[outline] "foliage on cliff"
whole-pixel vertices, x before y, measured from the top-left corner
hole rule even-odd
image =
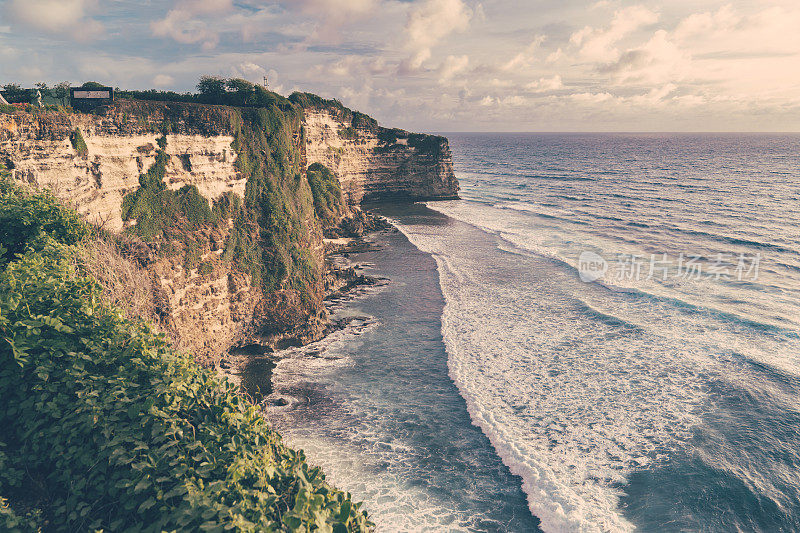
[[[123,200],[121,219],[137,221],[132,231],[146,240],[152,240],[164,235],[168,229],[194,229],[216,220],[207,201],[199,192],[196,186],[188,185],[176,191],[167,188],[164,179],[168,157],[165,151],[167,137],[163,136],[157,140],[159,146],[153,165],[139,178],[140,188],[127,194]]]
[[[380,144],[374,148],[376,153],[386,152],[400,147],[401,139],[406,145],[415,149],[420,153],[427,154],[438,157],[441,153],[442,147],[446,145],[447,141],[446,137],[425,134],[411,133],[407,131],[395,128],[393,129],[381,128],[377,135]]]
[[[197,100],[240,105],[236,107],[214,108],[209,117],[219,131],[232,134],[234,138],[232,147],[237,154],[236,167],[247,180],[243,207],[226,213],[224,219],[232,218],[233,222],[222,257],[251,275],[253,283],[269,295],[285,289],[295,293],[306,314],[316,313],[321,301],[321,265],[312,252],[314,235],[319,229],[314,217],[314,206],[310,188],[302,173],[300,148],[303,142],[301,126],[302,109],[285,98],[242,80],[228,80],[207,77],[202,80]],[[194,188],[184,188],[176,193],[167,189],[164,179],[168,156],[163,145],[159,147],[154,164],[140,178],[140,188],[125,197],[122,212],[123,220],[137,220],[128,230],[148,240],[181,239],[180,232],[186,233],[184,222],[193,222],[194,228],[217,225],[223,220],[215,208],[210,215],[201,208],[206,202]],[[166,106],[161,129],[164,134],[179,131],[189,116],[186,109]],[[130,107],[131,111],[146,115],[151,110]]]
[[[75,130],[71,133],[70,138],[71,143],[76,152],[79,156],[83,157],[87,156],[88,152],[88,148],[83,137],[81,132],[79,128],[75,128]]]
[[[308,167],[307,175],[314,201],[314,208],[319,219],[327,226],[331,226],[337,223],[343,214],[345,206],[338,180],[332,171],[319,163],[314,163]]]
[[[0,175],[0,265],[17,255],[24,252],[27,246],[39,246],[50,237],[67,244],[76,244],[88,235],[88,229],[75,212],[63,209],[55,197],[48,192],[31,193],[23,190],[12,184],[6,175]],[[0,173],[5,174],[2,167],[0,167]]]
[[[97,282],[76,272],[74,261],[82,232],[75,229],[76,213],[63,208],[36,232],[20,231],[12,244],[17,253],[4,252],[0,282],[0,435],[0,530],[33,531],[40,527],[54,531],[124,530],[147,531],[363,531],[371,525],[351,498],[326,484],[322,472],[306,464],[303,454],[285,447],[254,406],[237,393],[237,389],[195,365],[189,357],[176,353],[145,323],[124,318],[120,311],[103,303]],[[0,211],[38,211],[41,204],[52,206],[49,194],[24,192],[4,182]]]
[[[254,279],[258,280],[267,292],[279,289],[283,284],[296,291],[308,302],[320,280],[320,267],[310,252],[313,223],[313,205],[307,181],[302,179],[300,155],[298,146],[302,141],[300,129],[302,111],[281,97],[268,107],[258,108],[240,108],[238,116],[240,122],[234,125],[235,137],[233,146],[238,155],[235,166],[248,178],[245,193],[245,209],[236,220],[234,233],[229,244],[236,260],[249,267]],[[252,227],[257,227],[260,246],[255,245]]]
[[[203,76],[197,85],[198,93],[177,93],[173,91],[159,91],[155,90],[139,91],[117,91],[116,98],[169,102],[199,103],[216,105],[242,107],[267,107],[285,98],[261,86],[239,78],[226,78],[214,76]]]

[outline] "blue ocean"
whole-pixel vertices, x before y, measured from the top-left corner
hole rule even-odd
[[[349,258],[386,282],[333,310],[335,316],[352,318],[349,327],[318,344],[293,350],[275,368],[273,396],[289,399],[288,405],[268,408],[273,424],[328,472],[332,482],[363,500],[382,531],[800,531],[800,135],[578,134],[450,134],[450,140],[463,200],[380,208],[400,231],[371,236],[375,250]]]

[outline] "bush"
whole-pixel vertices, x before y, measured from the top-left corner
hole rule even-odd
[[[124,221],[136,219],[136,224],[129,231],[147,240],[153,240],[163,235],[165,229],[176,226],[185,229],[195,229],[214,220],[208,201],[194,185],[187,185],[176,191],[167,189],[164,179],[169,156],[165,153],[166,143],[166,135],[157,139],[158,148],[155,160],[147,172],[139,177],[140,188],[127,194],[123,199],[121,216]]]
[[[97,282],[77,274],[68,258],[75,253],[70,233],[46,231],[47,243],[40,251],[31,250],[6,266],[0,274],[0,425],[0,490],[5,497],[13,496],[9,506],[0,498],[0,529],[32,531],[42,527],[50,531],[126,530],[139,531],[362,531],[372,527],[358,505],[349,496],[329,486],[320,470],[307,465],[303,453],[286,448],[255,407],[231,385],[196,365],[188,356],[177,353],[145,323],[124,318],[121,312],[103,303]],[[25,196],[19,201],[35,203],[35,197]],[[14,248],[25,247],[24,237]]]
[[[88,148],[82,135],[80,129],[76,127],[74,131],[71,133],[70,138],[71,143],[77,154],[82,157],[86,157],[88,154]]]
[[[341,216],[344,208],[344,202],[338,180],[333,172],[326,167],[318,163],[315,163],[308,167],[307,174],[313,197],[315,211],[318,217],[327,227],[335,224]]]
[[[202,196],[196,186],[192,185],[185,185],[176,192],[178,208],[187,221],[194,226],[198,227],[212,220],[212,216],[211,209],[206,198]]]
[[[41,249],[49,236],[67,244],[75,244],[89,235],[91,231],[74,210],[63,208],[50,191],[28,191],[11,182],[7,176],[1,176],[0,181],[0,266],[29,249]]]

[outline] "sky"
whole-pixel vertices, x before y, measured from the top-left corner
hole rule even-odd
[[[242,77],[257,82],[268,76],[271,89],[286,95],[298,89],[317,93],[374,116],[384,125],[422,131],[800,131],[800,0],[641,0],[125,0],[0,0],[0,83],[17,82],[22,84],[95,81],[130,89],[192,90],[203,74]]]

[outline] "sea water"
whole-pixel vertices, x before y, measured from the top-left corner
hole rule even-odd
[[[276,386],[307,398],[273,415],[291,443],[305,447],[312,460],[324,464],[333,481],[366,501],[383,531],[452,530],[532,531],[540,524],[545,531],[792,531],[800,529],[800,135],[681,135],[653,134],[449,135],[463,200],[384,210],[412,243],[435,260],[434,277],[426,255],[408,250],[398,236],[385,243],[385,261],[375,261],[391,280],[382,293],[364,297],[361,331],[344,332],[301,365],[288,359],[276,369]]]

